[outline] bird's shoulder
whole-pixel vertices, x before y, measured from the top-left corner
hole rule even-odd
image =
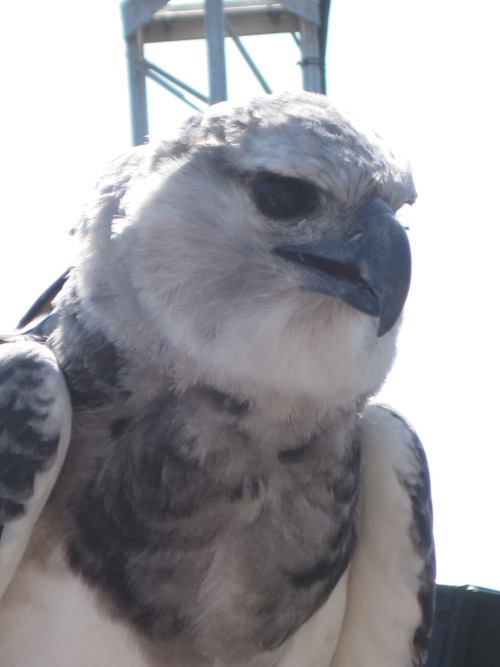
[[[8,585],[27,546],[35,523],[59,474],[69,442],[71,427],[71,405],[64,377],[51,350],[33,335],[13,335],[0,337],[0,596]]]
[[[424,662],[430,635],[434,598],[435,557],[432,533],[432,508],[429,473],[425,454],[421,442],[410,424],[393,409],[380,405],[369,405],[360,420],[360,434],[362,458],[361,510],[358,531],[358,543],[351,563],[345,617],[341,636],[332,667],[354,664],[373,667],[408,664],[418,666]],[[360,634],[368,639],[362,643],[355,641]]]

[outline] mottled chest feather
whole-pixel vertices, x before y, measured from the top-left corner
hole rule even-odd
[[[85,409],[77,414],[74,439],[68,465],[71,488],[66,490],[68,545],[70,565],[102,593],[108,603],[150,639],[177,644],[181,647],[196,645],[208,659],[221,652],[225,659],[242,660],[256,652],[276,649],[323,603],[346,568],[354,547],[360,460],[354,416],[343,412],[331,417],[328,424],[303,435],[293,422],[286,422],[264,434],[254,426],[263,420],[250,401],[239,401],[206,387],[195,387],[179,395],[173,391],[160,392],[134,420],[126,418],[127,401],[120,407],[103,407],[98,429],[90,429]]]

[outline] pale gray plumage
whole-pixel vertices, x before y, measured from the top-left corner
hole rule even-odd
[[[409,245],[393,213],[416,196],[409,169],[399,165],[376,136],[365,134],[316,94],[257,97],[246,106],[217,105],[188,121],[174,140],[135,149],[108,167],[76,231],[81,254],[64,280],[53,313],[29,334],[5,338],[0,348],[0,458],[12,472],[20,460],[34,472],[21,486],[17,473],[0,475],[4,530],[0,543],[0,581],[7,589],[0,606],[0,665],[12,667],[102,667],[112,664],[134,667],[411,667],[423,661],[431,619],[434,568],[429,484],[425,457],[417,438],[403,419],[388,409],[366,404],[383,382],[393,361],[401,311],[409,282]],[[28,406],[24,416],[30,436],[13,428],[12,408],[16,401]],[[23,373],[25,359],[35,360],[29,379],[13,384],[12,373]],[[54,447],[38,466],[32,463],[49,434]]]

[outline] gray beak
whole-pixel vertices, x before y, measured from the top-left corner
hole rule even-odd
[[[406,232],[396,219],[393,211],[380,197],[374,197],[361,205],[353,222],[340,239],[325,238],[310,244],[274,247],[274,252],[279,256],[304,268],[303,288],[339,298],[361,312],[379,318],[377,336],[382,336],[394,326],[403,308],[409,290],[411,275],[411,252]]]

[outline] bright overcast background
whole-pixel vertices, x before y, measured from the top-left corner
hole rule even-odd
[[[413,248],[414,274],[397,361],[381,397],[399,409],[414,424],[424,443],[431,468],[434,497],[439,583],[471,584],[500,589],[500,441],[497,424],[500,369],[499,357],[500,143],[499,44],[497,11],[492,0],[377,0],[331,0],[327,69],[328,94],[334,102],[380,132],[394,148],[410,157],[420,198],[405,218]],[[127,80],[118,1],[114,0],[26,0],[4,3],[0,43],[1,127],[0,330],[9,331],[34,299],[65,268],[69,260],[66,237],[105,161],[126,150],[130,142]],[[251,38],[244,40],[274,90],[300,87],[299,55],[290,35],[265,39]],[[146,56],[173,74],[206,90],[203,43],[163,44],[149,48]],[[152,136],[168,135],[190,110],[154,84],[149,87]],[[228,44],[229,96],[235,100],[260,91],[237,54]]]

